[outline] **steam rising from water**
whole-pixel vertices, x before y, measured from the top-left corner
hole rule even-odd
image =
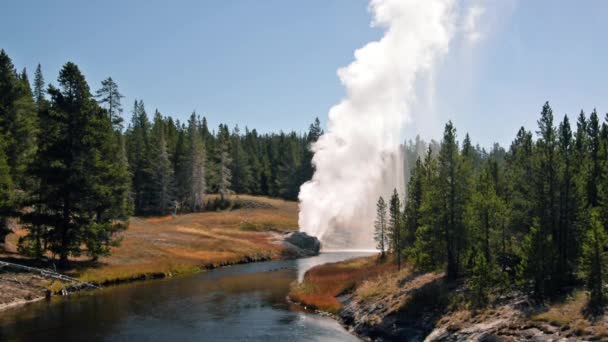
[[[330,109],[327,131],[313,147],[316,170],[312,180],[302,186],[299,194],[300,204],[299,226],[302,231],[320,238],[326,248],[373,248],[373,223],[375,216],[375,202],[380,195],[388,196],[394,188],[404,191],[403,153],[399,150],[404,127],[409,118],[416,93],[416,81],[420,78],[432,78],[432,72],[438,58],[447,53],[449,43],[454,33],[454,0],[371,0],[370,9],[373,14],[372,24],[386,29],[383,37],[355,51],[355,60],[348,66],[338,70],[338,75],[347,92],[347,97]]]

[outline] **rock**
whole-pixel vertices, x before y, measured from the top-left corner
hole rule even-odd
[[[284,238],[284,242],[294,246],[299,249],[302,250],[304,255],[310,256],[314,256],[319,254],[321,246],[320,242],[315,236],[310,236],[304,232],[294,232],[289,234]]]

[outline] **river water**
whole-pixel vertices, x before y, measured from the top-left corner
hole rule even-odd
[[[305,271],[315,265],[343,260],[369,254],[358,252],[331,252],[314,257],[296,260],[284,260],[233,266],[189,276],[135,283],[105,288],[101,290],[79,293],[67,298],[57,297],[49,302],[43,301],[0,313],[0,341],[219,341],[358,341],[333,319],[313,314],[285,301],[291,283],[302,277]]]

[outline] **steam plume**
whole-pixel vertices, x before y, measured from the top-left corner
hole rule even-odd
[[[403,192],[404,178],[402,154],[399,150],[403,129],[411,114],[412,105],[415,100],[417,78],[431,75],[437,59],[446,53],[454,31],[454,0],[371,0],[370,9],[373,14],[373,25],[385,28],[385,35],[378,41],[374,41],[355,51],[355,60],[348,66],[338,70],[338,75],[347,92],[346,97],[329,110],[328,130],[313,147],[316,170],[312,180],[301,186],[299,223],[301,230],[320,238],[326,247],[373,248],[372,233],[376,201],[379,195],[388,196],[394,187]]]

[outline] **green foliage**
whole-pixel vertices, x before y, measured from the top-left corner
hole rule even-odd
[[[471,291],[473,305],[477,307],[482,307],[488,302],[488,290],[495,284],[494,279],[498,271],[491,262],[489,262],[483,252],[475,251],[473,254],[471,269],[471,273],[468,279],[468,285]]]
[[[602,307],[605,301],[605,291],[604,287],[608,278],[608,237],[601,222],[599,210],[592,210],[588,219],[584,241],[582,248],[582,254],[580,262],[581,266],[581,274],[590,293],[590,306],[593,308]]]
[[[5,150],[6,146],[2,135],[0,135],[0,243],[4,243],[5,237],[11,232],[8,227],[8,223],[7,219],[13,211],[13,185],[10,173],[10,169],[7,162],[7,158]]]
[[[522,242],[521,251],[521,262],[518,271],[519,279],[521,279],[523,287],[532,291],[533,295],[538,299],[544,299],[553,293],[554,289],[552,281],[552,276],[554,265],[555,252],[551,235],[543,232],[540,226],[539,220],[535,219],[534,224]]]
[[[403,246],[403,226],[401,210],[401,203],[398,192],[395,188],[394,190],[389,203],[389,218],[387,227],[388,231],[387,235],[389,243],[389,249],[395,254],[397,263],[399,269],[401,265],[401,258]]]
[[[423,185],[424,168],[421,159],[417,158],[413,169],[411,173],[407,188],[407,196],[403,212],[404,234],[403,240],[404,240],[404,248],[410,248],[416,240],[416,233],[420,223],[420,211],[422,203],[424,186]]]
[[[374,233],[374,239],[376,242],[376,248],[381,251],[381,257],[384,258],[387,245],[388,245],[387,226],[387,222],[386,218],[387,212],[387,207],[386,203],[380,195],[376,206],[377,208]]]
[[[474,305],[483,305],[487,300],[489,291],[501,284],[506,286],[519,285],[541,301],[559,294],[577,283],[579,275],[597,285],[599,279],[590,272],[595,267],[595,274],[606,274],[596,265],[603,265],[597,257],[594,265],[591,251],[593,246],[598,250],[603,238],[598,230],[585,227],[608,227],[608,121],[600,125],[596,111],[587,119],[582,111],[577,120],[577,131],[573,133],[567,116],[555,128],[552,109],[547,102],[542,108],[538,122],[538,139],[534,141],[532,133],[521,127],[508,151],[495,144],[489,152],[474,146],[467,134],[459,150],[455,129],[450,121],[446,126],[441,144],[434,153],[431,147],[437,143],[427,144],[419,140],[406,146],[406,157],[411,166],[407,172],[409,178],[403,216],[405,249],[407,258],[421,271],[433,271],[444,268],[449,279],[463,278],[468,283]],[[417,157],[426,146],[430,146],[423,163]],[[587,212],[594,212],[594,225],[587,223]],[[593,291],[594,303],[599,301],[599,286]],[[587,231],[595,232],[591,238]]]
[[[436,188],[435,192],[439,207],[435,214],[436,215],[440,234],[444,237],[447,257],[447,278],[453,280],[459,276],[461,257],[464,251],[463,246],[465,239],[463,220],[464,205],[466,202],[467,176],[465,167],[459,155],[458,145],[456,141],[456,130],[451,121],[446,124],[438,158],[438,176],[435,183]]]
[[[35,254],[39,254],[40,245],[59,257],[62,264],[66,263],[69,256],[78,256],[82,254],[84,245],[88,246],[86,253],[93,257],[104,254],[108,247],[114,243],[114,234],[123,224],[118,221],[126,215],[119,215],[121,203],[116,201],[116,194],[126,195],[127,189],[123,186],[127,180],[125,173],[121,173],[117,158],[120,154],[120,147],[110,121],[104,110],[93,100],[83,75],[75,64],[68,62],[63,66],[58,79],[60,89],[49,87],[51,98],[51,105],[39,114],[44,131],[40,136],[39,150],[32,168],[32,172],[40,182],[40,186],[33,189],[32,211],[25,215],[23,219],[28,225],[31,237],[22,241],[22,250],[33,250]],[[40,243],[40,238],[44,238],[44,243]]]

